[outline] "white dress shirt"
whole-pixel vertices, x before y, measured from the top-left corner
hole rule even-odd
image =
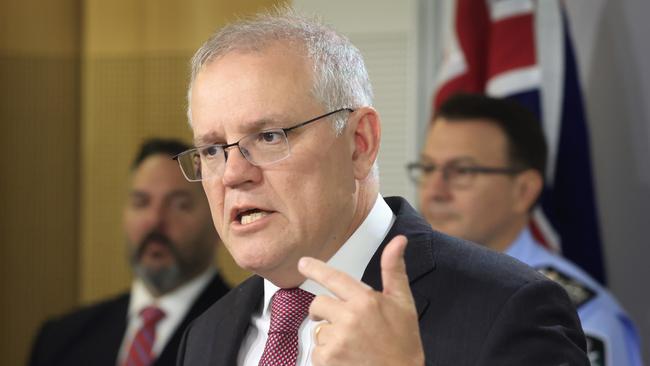
[[[173,291],[158,298],[154,298],[140,279],[135,279],[132,285],[130,301],[127,316],[127,329],[120,348],[118,360],[118,365],[122,365],[127,357],[133,338],[142,325],[142,321],[139,314],[146,307],[153,305],[161,309],[166,315],[157,323],[155,339],[152,349],[152,354],[156,357],[160,354],[180,324],[195,301],[216,273],[214,268],[210,267],[207,271]]]
[[[327,263],[332,267],[346,273],[357,280],[361,280],[364,271],[376,251],[388,233],[395,220],[395,216],[382,197],[378,195],[375,204],[364,221],[359,227]],[[280,289],[265,278],[264,283],[264,299],[261,309],[254,313],[251,319],[251,323],[238,354],[237,364],[241,366],[257,366],[262,355],[267,340],[271,314],[270,303],[273,295]],[[299,328],[299,348],[297,362],[297,366],[306,366],[311,365],[311,352],[313,345],[312,332],[317,323],[306,318]],[[327,295],[334,296],[329,291],[311,280],[307,280],[298,287],[315,295]]]

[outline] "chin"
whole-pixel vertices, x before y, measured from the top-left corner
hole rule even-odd
[[[233,255],[234,260],[240,268],[254,273],[258,273],[259,271],[267,266],[267,264],[264,258],[257,256]]]
[[[138,266],[148,271],[154,272],[159,271],[163,271],[176,266],[178,264],[174,260],[170,259],[153,259],[147,258],[149,259],[144,259],[139,262]]]
[[[296,277],[300,277],[297,267],[297,259],[294,251],[288,248],[279,247],[279,243],[267,243],[264,251],[257,248],[251,248],[247,251],[240,251],[234,255],[235,261],[240,267],[267,279],[279,285],[276,281],[280,279],[286,280]],[[282,287],[287,287],[285,282]],[[291,285],[297,285],[292,282]]]
[[[236,247],[232,247],[228,246],[228,249],[232,257],[239,267],[248,271],[258,274],[276,266],[280,260],[276,253],[269,253],[265,248],[260,245],[255,245],[249,241],[247,244],[240,245],[236,245]]]

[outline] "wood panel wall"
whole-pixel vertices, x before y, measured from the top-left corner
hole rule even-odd
[[[121,222],[121,213],[127,190],[129,166],[140,142],[150,136],[178,137],[191,141],[185,115],[185,97],[189,59],[196,48],[216,29],[236,17],[282,2],[270,0],[229,1],[225,0],[51,0],[2,0],[0,4],[0,270],[0,351],[4,365],[25,365],[33,336],[44,319],[127,289],[131,278],[127,264]],[[233,285],[248,275],[235,266],[222,247],[216,259],[221,270]]]

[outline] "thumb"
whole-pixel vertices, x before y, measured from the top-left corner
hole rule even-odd
[[[389,242],[383,252],[381,258],[381,267],[383,290],[383,294],[394,296],[405,299],[412,299],[404,258],[404,253],[407,243],[406,236],[398,235]]]

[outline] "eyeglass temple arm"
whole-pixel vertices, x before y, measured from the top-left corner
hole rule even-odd
[[[339,112],[344,111],[354,112],[354,109],[348,108],[340,108],[342,109],[335,110],[320,116],[318,116],[307,121],[301,123],[297,125],[287,128],[281,129],[286,132],[287,132],[292,130],[303,126],[329,116]]]

